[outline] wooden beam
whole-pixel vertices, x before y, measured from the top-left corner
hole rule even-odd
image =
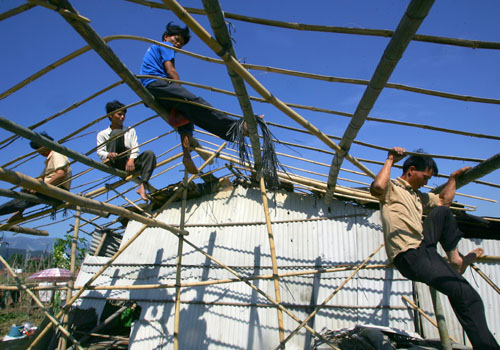
[[[381,92],[384,88],[396,66],[403,54],[412,38],[427,15],[434,2],[433,0],[412,0],[385,50],[383,55],[360,101],[339,145],[343,152],[337,152],[331,164],[328,181],[328,188],[326,194],[327,203],[332,198],[335,190],[338,175],[343,161],[358,133]],[[370,172],[370,177],[375,178],[375,174]]]

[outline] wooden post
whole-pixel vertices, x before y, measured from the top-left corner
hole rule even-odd
[[[269,214],[269,208],[264,178],[261,175],[260,180],[260,186],[264,212],[266,223],[270,248],[270,253],[272,261],[273,280],[274,284],[275,294],[275,298],[277,303],[281,303],[280,287],[279,286],[278,268],[274,238],[271,222]],[[283,314],[281,309],[277,309],[279,335],[280,343],[283,343],[285,338],[284,335],[284,331]]]

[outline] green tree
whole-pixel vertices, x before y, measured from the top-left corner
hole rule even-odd
[[[71,249],[73,238],[71,235],[67,234],[62,238],[57,238],[54,243],[53,248],[53,254],[52,261],[53,267],[59,267],[69,269],[71,262]],[[77,241],[76,254],[76,259],[77,263],[83,260],[88,250],[85,247],[86,240],[80,237]]]
[[[24,261],[25,259],[23,255],[19,253],[14,253],[16,254],[11,255],[8,260],[9,265],[13,268],[22,268],[24,265]]]

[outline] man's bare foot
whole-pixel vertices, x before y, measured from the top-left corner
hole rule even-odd
[[[191,157],[184,156],[183,159],[183,163],[188,173],[193,174],[198,174],[199,171],[198,170],[193,161]]]
[[[482,248],[476,248],[470,252],[464,257],[457,249],[447,252],[448,257],[452,266],[462,275],[466,270],[469,265],[478,258],[483,255],[484,251]]]
[[[149,199],[146,193],[146,191],[144,185],[145,184],[141,184],[137,190],[136,192],[138,193],[141,198],[142,199],[147,202],[149,202]]]
[[[8,223],[20,220],[23,218],[22,212],[18,211],[14,213],[6,222]]]
[[[247,121],[244,121],[243,126],[244,132],[244,136],[249,136],[248,131],[248,126],[246,122]],[[260,115],[257,116],[262,119],[264,118],[264,114],[262,114]]]

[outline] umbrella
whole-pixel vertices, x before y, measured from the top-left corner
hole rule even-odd
[[[69,270],[60,268],[49,268],[51,269],[42,270],[35,273],[27,278],[28,280],[37,281],[56,282],[63,281],[67,281],[71,279],[71,274]]]

